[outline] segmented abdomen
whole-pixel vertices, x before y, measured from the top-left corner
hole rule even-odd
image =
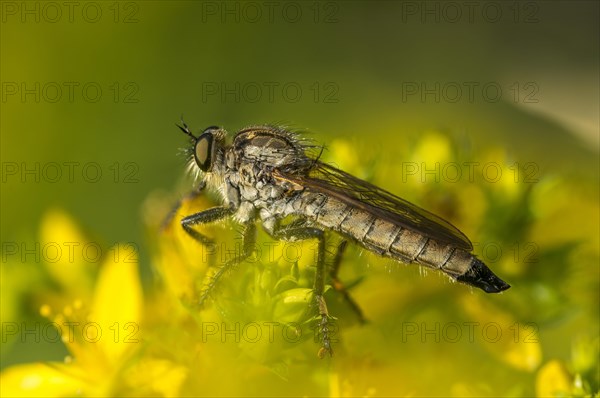
[[[402,262],[417,263],[440,270],[456,278],[466,273],[470,268],[475,259],[473,255],[452,245],[439,242],[419,233],[397,225],[375,216],[365,211],[344,203],[337,199],[322,194],[308,193],[303,193],[302,202],[303,202],[302,211],[304,215],[323,227],[337,231],[352,238],[366,248],[381,255],[393,258]]]

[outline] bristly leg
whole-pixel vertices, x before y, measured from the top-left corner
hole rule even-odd
[[[235,257],[226,261],[223,265],[216,267],[210,267],[204,279],[202,285],[203,287],[198,300],[198,306],[203,306],[207,299],[208,299],[218,283],[221,277],[228,271],[249,257],[252,253],[255,247],[256,237],[256,225],[252,222],[244,224],[241,236],[242,240],[242,246],[240,254],[236,253]]]
[[[222,207],[215,207],[184,217],[181,221],[181,226],[190,237],[205,247],[210,249],[210,253],[214,254],[214,241],[193,228],[195,225],[211,223],[222,219],[232,214],[233,210],[228,207],[220,206]],[[191,303],[187,303],[191,307],[197,307],[200,300],[197,298],[191,298]],[[214,256],[209,256],[209,267],[214,264]]]
[[[326,267],[325,258],[325,234],[322,230],[312,227],[298,226],[298,223],[294,223],[281,227],[278,222],[274,222],[269,227],[268,223],[263,224],[267,233],[277,240],[292,241],[311,239],[318,239],[317,252],[316,271],[313,289],[314,294],[314,298],[320,319],[319,324],[319,333],[321,337],[321,348],[318,353],[319,358],[323,358],[328,352],[331,357],[333,354],[329,330],[329,320],[330,318],[324,296]]]
[[[330,277],[332,282],[332,286],[335,290],[341,294],[343,298],[351,308],[356,314],[361,324],[367,323],[367,321],[363,314],[361,309],[355,301],[351,296],[342,281],[338,278],[338,274],[342,258],[347,246],[348,242],[347,240],[342,240],[338,246],[330,271]]]
[[[201,244],[208,246],[214,245],[213,240],[207,237],[193,228],[194,225],[211,223],[222,219],[233,214],[233,210],[231,208],[223,206],[215,207],[185,217],[181,220],[181,224],[188,235]]]

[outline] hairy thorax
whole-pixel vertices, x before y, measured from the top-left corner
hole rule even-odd
[[[272,181],[273,177],[271,170],[264,170],[268,166],[255,162],[243,162],[226,169],[223,178],[223,184],[221,190],[227,203],[236,208],[235,217],[238,222],[246,222],[259,217],[264,221],[269,221],[273,219],[280,219],[292,214],[297,214],[300,209],[299,192],[287,186],[289,184],[277,184]]]

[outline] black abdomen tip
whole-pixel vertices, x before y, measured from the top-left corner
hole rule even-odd
[[[456,278],[457,281],[479,288],[488,293],[498,293],[508,289],[511,286],[505,282],[494,274],[485,264],[478,259],[475,259],[470,268],[465,274]]]

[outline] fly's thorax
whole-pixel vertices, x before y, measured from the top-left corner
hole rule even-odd
[[[304,168],[310,163],[310,159],[305,155],[305,147],[295,133],[279,127],[269,126],[255,126],[243,130],[238,133],[235,138],[232,145],[239,162],[243,161],[259,163],[271,169],[279,169],[298,170]]]
[[[214,175],[220,174],[221,179],[214,178],[216,187],[222,194],[225,202],[230,206],[236,209],[243,209],[248,214],[250,208],[257,210],[266,209],[273,216],[281,216],[289,210],[288,201],[297,194],[298,186],[275,177],[279,170],[303,172],[309,163],[309,159],[304,152],[305,148],[300,142],[294,133],[277,127],[267,126],[248,127],[236,134],[232,144],[223,151],[221,167]]]
[[[270,219],[281,219],[291,215],[304,215],[303,208],[302,210],[303,204],[299,193],[294,192],[290,195],[286,195],[276,198],[270,198],[268,205],[264,206],[262,201],[259,205],[260,207],[260,216],[263,222]]]
[[[235,152],[232,147],[228,147],[224,153],[224,161],[226,169],[226,170],[231,171],[235,170],[237,161]]]
[[[227,151],[225,155],[225,171],[223,175],[223,183],[219,190],[223,193],[224,202],[236,210],[235,219],[240,222],[244,222],[254,219],[258,214],[262,219],[273,218],[282,218],[294,211],[290,205],[294,196],[288,183],[277,180],[273,175],[273,169],[271,165],[264,162],[255,161],[244,157],[242,153],[232,148],[231,151]]]
[[[291,164],[296,161],[298,156],[292,148],[280,148],[276,146],[262,146],[251,144],[244,148],[242,155],[245,159],[262,163],[275,168]]]
[[[238,171],[237,176],[234,180],[237,181],[237,188],[242,202],[250,202],[258,209],[266,208],[278,215],[282,212],[281,208],[285,206],[286,202],[292,199],[288,188],[285,184],[273,178],[271,172],[263,167],[258,163],[247,163],[242,165]]]
[[[237,208],[235,217],[238,221],[242,222],[254,219],[258,214],[263,221],[270,220],[281,219],[291,215],[296,215],[301,214],[300,208],[302,204],[297,195],[287,195],[278,187],[267,186],[260,188],[242,185],[240,187],[240,204]]]
[[[209,185],[213,187],[221,193],[225,203],[237,210],[244,202],[253,203],[262,196],[258,188],[264,185],[264,181],[267,176],[265,172],[264,167],[261,163],[248,161],[240,151],[233,146],[224,149],[219,166],[214,169],[213,173],[207,174]],[[248,204],[244,206],[247,208]]]

